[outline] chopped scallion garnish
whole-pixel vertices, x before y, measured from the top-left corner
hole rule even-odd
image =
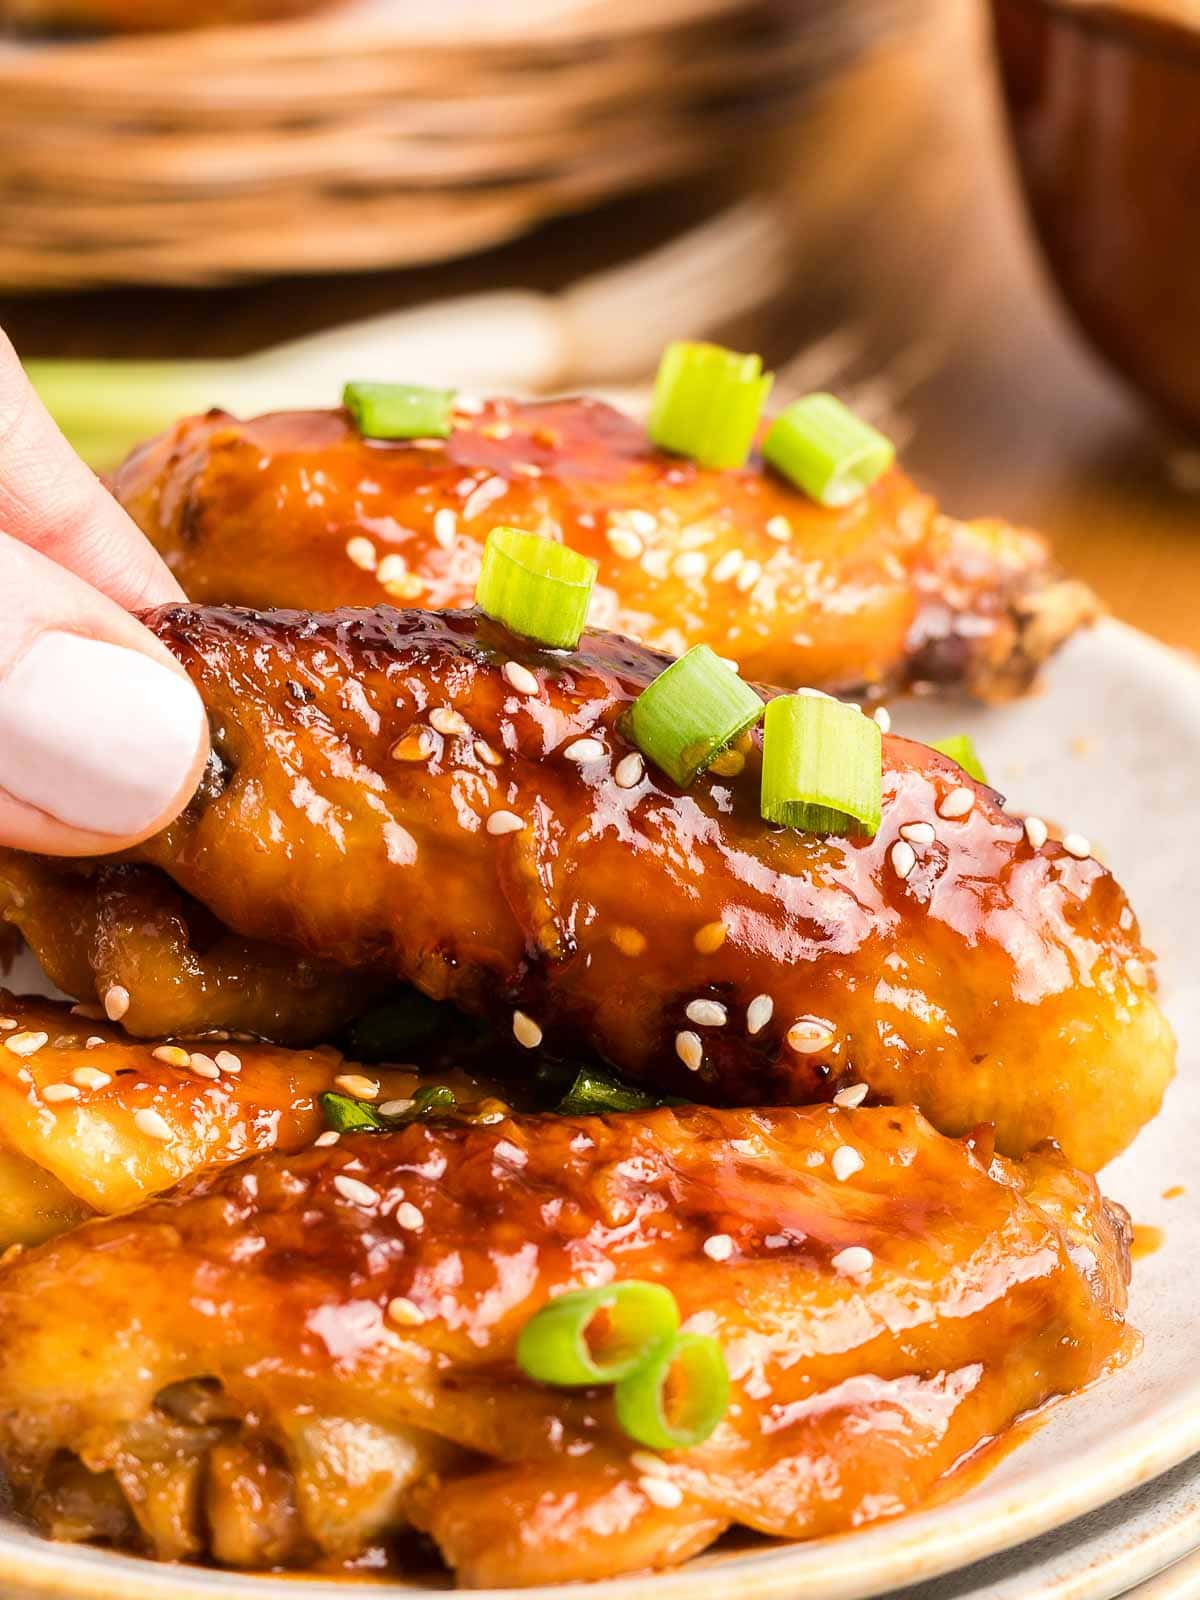
[[[679,1312],[673,1295],[662,1285],[631,1279],[602,1288],[571,1291],[554,1298],[526,1323],[518,1337],[516,1360],[524,1374],[538,1381],[564,1387],[615,1383],[670,1347],[679,1327]]]
[[[616,1416],[623,1430],[637,1442],[655,1450],[675,1450],[696,1447],[712,1434],[727,1409],[729,1397],[729,1376],[721,1345],[710,1336],[687,1332],[649,1358],[617,1383],[614,1393]]]
[[[697,645],[665,669],[637,698],[628,712],[628,732],[640,750],[681,787],[685,787],[725,748],[757,723],[763,712],[763,700],[707,646]]]
[[[654,388],[648,427],[650,439],[661,448],[690,458],[703,467],[719,469],[738,468],[746,462],[774,376],[763,372],[759,356],[740,354],[713,344],[680,341],[669,345],[661,359]]]
[[[321,1108],[328,1127],[341,1133],[368,1131],[383,1131],[388,1125],[368,1103],[349,1096],[333,1092],[324,1092],[320,1098]]]
[[[507,526],[493,528],[486,541],[476,591],[476,603],[488,615],[515,632],[548,647],[570,649],[579,644],[598,565],[562,544]]]
[[[457,1099],[455,1093],[448,1085],[439,1084],[423,1086],[414,1092],[411,1106],[403,1115],[403,1120],[412,1120],[450,1114],[457,1110]]]
[[[609,1113],[639,1111],[653,1108],[664,1104],[659,1098],[622,1083],[612,1077],[594,1069],[580,1068],[555,1110],[564,1115],[601,1115]]]
[[[931,743],[929,747],[948,757],[955,762],[970,776],[983,784],[988,781],[972,740],[967,734],[957,734]]]
[[[346,383],[343,393],[343,402],[364,437],[385,440],[448,437],[451,431],[455,391],[410,385],[373,382]]]
[[[874,836],[880,826],[882,799],[882,744],[879,726],[854,707],[823,696],[797,694],[777,697],[766,706],[763,741],[761,812],[767,820],[815,833]]]
[[[858,498],[893,464],[895,451],[891,441],[829,394],[812,394],[790,405],[775,419],[764,441],[763,455],[770,464],[820,504],[829,507],[845,506]]]

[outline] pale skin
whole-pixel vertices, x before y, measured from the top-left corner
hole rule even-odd
[[[179,812],[195,788],[209,750],[204,720],[190,694],[123,654],[130,650],[188,683],[181,666],[132,614],[140,609],[185,598],[180,587],[124,510],[70,448],[29,384],[11,343],[0,331],[0,701],[5,718],[0,736],[0,845],[67,856],[116,851],[156,832]],[[80,651],[62,648],[62,635],[122,647],[119,652],[100,652],[101,676],[74,666]],[[122,770],[141,774],[135,798],[108,793]],[[113,757],[111,780],[103,765],[103,740],[111,720]],[[72,760],[72,706],[78,706],[80,761]],[[58,791],[68,818],[54,814]]]

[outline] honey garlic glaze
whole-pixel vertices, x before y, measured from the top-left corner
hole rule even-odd
[[[1106,867],[1051,840],[1036,847],[996,793],[923,744],[884,737],[883,822],[876,838],[819,837],[766,824],[759,815],[760,749],[752,741],[736,777],[702,776],[684,793],[643,762],[621,732],[624,712],[666,659],[615,635],[587,634],[577,653],[543,652],[475,613],[355,611],[318,615],[172,607],[146,618],[184,665],[208,705],[215,751],[209,778],[181,818],[135,850],[239,934],[291,948],[350,970],[403,979],[495,1022],[537,1058],[542,1046],[562,1056],[594,1048],[628,1078],[707,1103],[812,1102],[864,1083],[879,1100],[917,1104],[947,1133],[993,1121],[1001,1150],[1016,1154],[1051,1136],[1085,1169],[1101,1166],[1155,1113],[1173,1070],[1173,1039],[1148,987],[1149,959],[1126,899]]]

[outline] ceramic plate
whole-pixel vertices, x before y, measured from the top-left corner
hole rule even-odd
[[[921,1513],[853,1535],[802,1545],[766,1544],[713,1553],[676,1572],[539,1592],[559,1600],[722,1600],[795,1600],[850,1600],[907,1587],[1019,1545],[1107,1503],[1200,1451],[1200,1363],[1196,1358],[1196,1264],[1200,1256],[1200,1176],[1195,1175],[1200,1118],[1200,982],[1195,974],[1193,917],[1200,902],[1200,843],[1194,823],[1200,776],[1200,669],[1132,630],[1109,621],[1072,645],[1056,663],[1042,695],[1009,708],[985,711],[918,701],[893,708],[897,730],[928,738],[962,730],[973,734],[991,779],[1019,805],[1088,835],[1127,887],[1150,944],[1161,952],[1162,993],[1181,1040],[1180,1073],[1163,1114],[1104,1176],[1106,1191],[1129,1207],[1138,1223],[1165,1230],[1163,1247],[1136,1265],[1130,1318],[1144,1335],[1143,1353],[1120,1373],[1054,1409],[1026,1441],[964,1495]],[[0,1593],[13,1600],[36,1596],[134,1600],[345,1600],[362,1589],[331,1581],[254,1578],[198,1569],[163,1568],[94,1550],[48,1545],[10,1523],[0,1526]],[[979,1584],[946,1592],[982,1594]]]

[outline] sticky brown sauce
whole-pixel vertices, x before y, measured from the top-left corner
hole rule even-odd
[[[1160,1227],[1147,1224],[1134,1224],[1131,1248],[1131,1255],[1134,1260],[1142,1259],[1156,1253],[1162,1246],[1166,1238],[1165,1230]]]

